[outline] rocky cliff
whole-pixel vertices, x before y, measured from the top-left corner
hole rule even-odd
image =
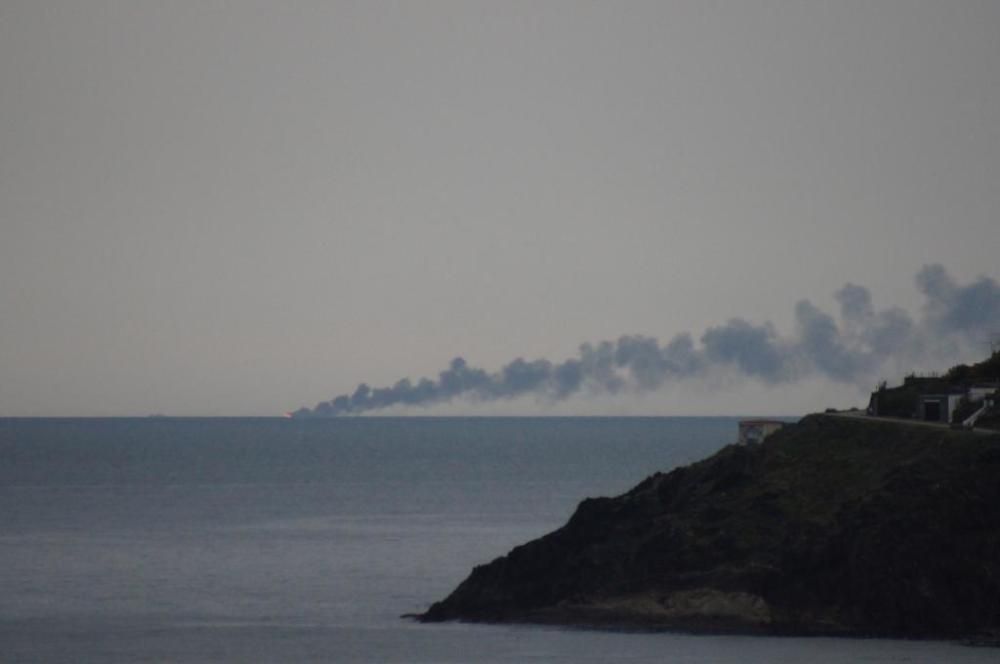
[[[534,622],[614,627],[775,633],[953,637],[995,632],[1000,626],[1000,437],[815,414],[751,447],[730,446],[704,461],[650,477],[622,496],[584,500],[565,526],[478,568],[449,596],[419,617],[426,621]]]

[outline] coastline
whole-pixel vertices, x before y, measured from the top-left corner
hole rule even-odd
[[[908,638],[969,641],[993,646],[1000,623],[1000,501],[1000,433],[994,435],[882,422],[815,414],[754,446],[729,446],[705,460],[650,477],[622,496],[584,500],[565,526],[475,569],[455,591],[415,619],[425,622],[523,623],[621,631],[672,631],[689,633]]]

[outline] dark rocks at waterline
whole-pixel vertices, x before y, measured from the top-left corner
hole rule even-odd
[[[454,592],[418,618],[425,621],[531,622],[610,627],[791,634],[820,634],[952,638],[994,633],[1000,628],[1000,439],[958,431],[815,415],[751,447],[730,446],[702,462],[650,477],[621,497],[584,500],[565,526],[476,569]]]

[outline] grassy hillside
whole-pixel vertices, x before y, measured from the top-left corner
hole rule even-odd
[[[954,637],[1000,628],[1000,439],[960,431],[815,415],[752,447],[729,446],[705,461],[650,477],[621,497],[584,500],[565,527],[476,569],[449,597],[431,607],[424,620],[526,621],[704,630]]]

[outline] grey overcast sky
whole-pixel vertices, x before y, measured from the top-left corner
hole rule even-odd
[[[792,339],[802,298],[836,318],[835,292],[849,281],[869,288],[875,308],[903,307],[917,321],[926,304],[914,278],[926,264],[941,264],[955,283],[995,285],[1000,269],[1000,1],[676,2],[189,2],[0,0],[0,415],[276,414],[352,391],[362,380],[373,387],[438,375],[455,355],[493,372],[514,358],[565,360],[583,343],[641,333],[663,342],[688,331],[699,348],[703,331],[738,317]],[[835,381],[822,372],[786,384],[721,374],[640,394],[446,404],[425,412],[611,413],[789,413],[862,401],[867,382]],[[920,359],[909,356],[875,372],[899,372]],[[975,343],[951,353],[971,360]]]

